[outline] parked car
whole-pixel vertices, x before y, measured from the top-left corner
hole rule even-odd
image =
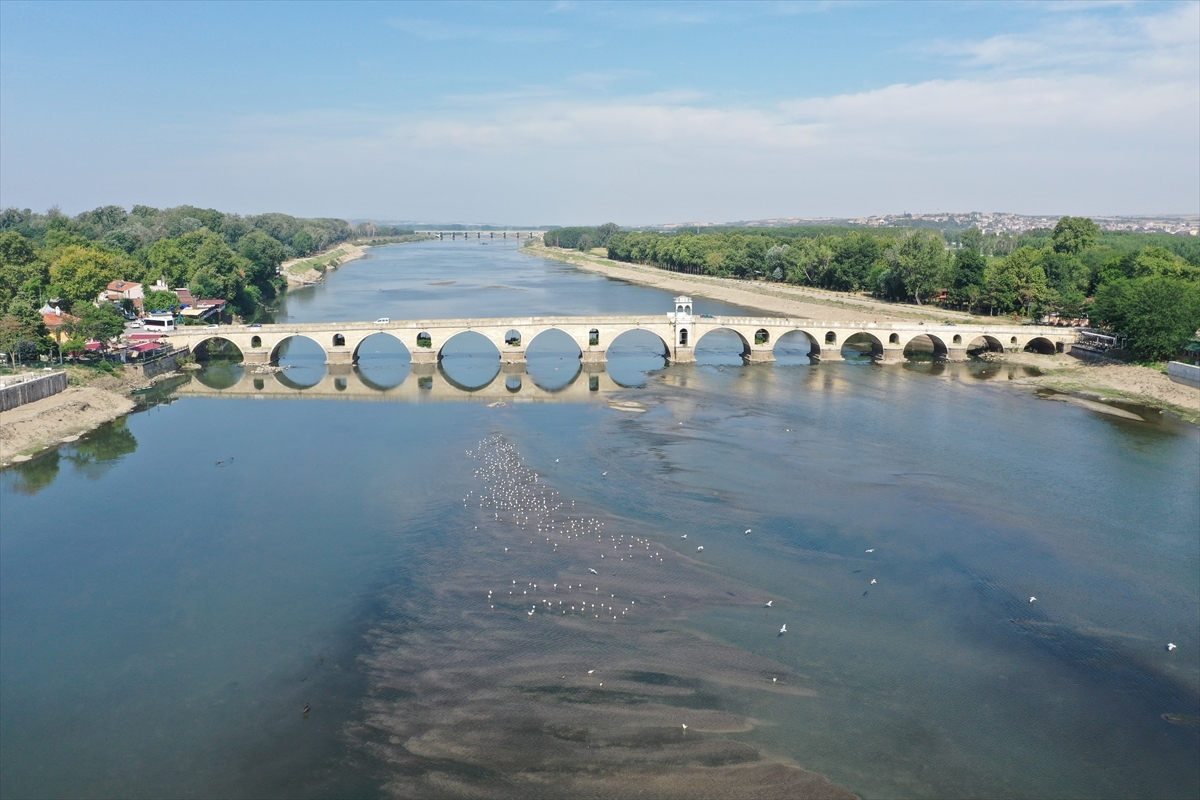
[[[261,323],[253,323],[247,326],[247,327],[251,329],[259,329],[262,327]]]
[[[217,324],[211,324],[206,326],[206,329],[210,330],[214,330],[219,329],[220,326]]]
[[[390,322],[390,318],[383,317],[375,320],[374,324],[380,325],[389,324]]]

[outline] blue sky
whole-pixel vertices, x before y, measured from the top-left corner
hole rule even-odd
[[[1087,214],[1200,213],[1200,3],[766,3],[760,4],[426,3],[0,3],[0,205],[80,211],[104,204],[199,205],[246,213],[278,211],[308,216],[533,224],[648,223],[968,210]]]

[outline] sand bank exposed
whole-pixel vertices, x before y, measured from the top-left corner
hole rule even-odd
[[[58,394],[19,407],[3,414],[0,420],[0,460],[5,465],[17,461],[28,460],[30,454],[65,441],[72,441],[81,434],[132,411],[136,404],[126,396],[94,386],[69,388]]]

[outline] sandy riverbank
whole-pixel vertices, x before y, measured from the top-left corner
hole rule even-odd
[[[12,463],[28,460],[39,451],[66,441],[74,441],[82,434],[132,411],[136,405],[128,396],[94,386],[70,387],[61,393],[19,407],[3,414],[0,420],[0,460],[5,467]]]
[[[1120,401],[1142,405],[1171,412],[1191,422],[1200,424],[1200,390],[1171,381],[1167,375],[1155,369],[1108,360],[1086,362],[1067,355],[1041,355],[1030,353],[1006,353],[997,357],[1007,362],[1037,367],[1044,374],[1015,380],[1013,384],[1048,388],[1088,401]]]
[[[325,272],[366,256],[367,246],[345,242],[316,255],[284,262],[280,268],[281,273],[287,278],[289,286],[299,286],[319,282],[324,279]],[[323,267],[324,271],[316,267]]]
[[[762,310],[776,315],[828,320],[868,320],[877,322],[924,320],[970,322],[978,319],[971,315],[932,307],[900,306],[873,300],[865,296],[769,282],[750,281],[684,274],[642,265],[613,261],[595,254],[536,245],[525,246],[523,252],[568,263],[578,268],[616,279],[664,290]]]

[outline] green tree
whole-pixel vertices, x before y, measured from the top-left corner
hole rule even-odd
[[[45,263],[40,259],[31,242],[19,233],[11,230],[0,234],[0,308],[5,308],[12,299],[27,285],[40,296],[48,280],[48,270]]]
[[[79,323],[75,324],[76,333],[86,338],[103,342],[107,342],[121,334],[124,329],[124,319],[113,304],[105,303],[98,306],[89,305],[83,312]]]
[[[122,277],[120,268],[122,264],[115,255],[94,248],[71,244],[61,249],[50,265],[49,272],[53,290],[69,310],[95,301],[104,287],[110,282]]]
[[[180,304],[179,297],[172,291],[150,290],[145,293],[143,304],[143,308],[147,311],[165,311],[177,306]]]
[[[1053,248],[1055,252],[1062,253],[1077,254],[1091,246],[1100,238],[1101,233],[1099,228],[1091,219],[1083,217],[1071,217],[1067,216],[1060,219],[1053,230],[1052,237]]]
[[[944,284],[946,276],[947,261],[943,239],[939,234],[924,232],[916,232],[904,239],[892,252],[891,265],[904,287],[906,294],[914,299],[917,304],[921,305],[921,294],[927,295]]]
[[[307,255],[313,251],[315,247],[315,240],[311,233],[307,230],[299,230],[292,239],[292,247],[298,256],[302,256]]]
[[[882,256],[882,248],[877,237],[862,232],[854,231],[833,243],[834,255],[822,285],[840,291],[856,291],[867,285],[869,273],[875,264]]]
[[[994,311],[1005,313],[1020,311],[1030,313],[1034,306],[1047,297],[1047,282],[1041,262],[1044,251],[1027,246],[1018,249],[1005,258],[989,265],[985,271],[985,295]]]
[[[278,268],[287,256],[286,248],[276,239],[258,230],[254,230],[242,235],[237,244],[237,252],[252,265],[246,279],[251,283],[262,284],[270,280],[277,272]]]
[[[1098,287],[1092,314],[1093,319],[1127,337],[1130,349],[1140,358],[1148,360],[1162,360],[1171,357],[1183,347],[1200,327],[1200,283],[1166,276],[1156,275],[1139,278],[1121,279]]]
[[[963,249],[968,250],[973,250],[977,252],[982,252],[984,240],[984,235],[978,227],[972,227],[962,232],[960,239]]]

